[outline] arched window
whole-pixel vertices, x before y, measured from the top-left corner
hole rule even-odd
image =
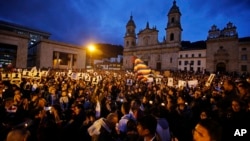
[[[173,41],[174,39],[174,34],[172,32],[170,35],[170,41]]]
[[[126,44],[126,46],[129,46],[129,41],[127,41]]]
[[[174,23],[175,22],[175,18],[173,16],[171,19],[171,23]]]

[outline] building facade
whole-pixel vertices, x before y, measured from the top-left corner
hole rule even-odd
[[[47,68],[66,69],[84,69],[86,65],[86,53],[84,49],[73,45],[60,42],[58,42],[46,39],[44,39],[30,47],[29,48],[30,57],[28,63],[30,64],[27,66],[36,66],[40,68]]]
[[[206,68],[206,49],[197,49],[193,50],[183,50],[179,51],[178,58],[178,70],[191,71],[199,72],[203,72]]]
[[[26,68],[35,66],[39,68],[49,68],[70,69],[84,69],[86,65],[86,50],[82,47],[61,42],[53,41],[49,39],[50,33],[45,32],[25,27],[4,21],[0,21],[0,48],[1,52],[0,63],[0,67],[5,67],[9,65],[15,68]]]
[[[123,69],[133,69],[134,64],[133,60],[136,58],[140,58],[147,65],[152,69],[157,70],[179,70],[196,71],[223,72],[231,72],[235,71],[241,73],[250,71],[250,59],[249,55],[250,51],[250,37],[238,38],[238,34],[236,28],[233,23],[229,22],[224,29],[220,30],[214,24],[208,32],[208,36],[205,42],[205,46],[195,47],[195,48],[191,46],[187,48],[183,46],[183,42],[181,38],[182,34],[181,19],[181,13],[178,6],[176,5],[176,1],[174,0],[172,6],[169,11],[167,15],[166,34],[163,41],[158,41],[158,30],[154,27],[150,28],[149,23],[146,24],[146,27],[137,34],[135,33],[136,25],[134,21],[132,15],[126,25],[126,30],[124,38],[123,65]]]
[[[229,22],[224,29],[220,30],[214,24],[208,32],[208,37],[206,42],[207,46],[207,57],[206,62],[207,66],[206,67],[208,71],[217,72],[221,72],[225,71],[232,72],[241,72],[241,73],[250,71],[250,60],[249,56],[250,48],[250,39],[249,37],[243,38],[238,38],[238,34],[236,28],[236,26],[232,24],[234,23]]]
[[[28,49],[27,44],[28,46],[29,38],[26,36],[22,35],[18,35],[14,33],[4,31],[0,30],[0,65],[1,67],[14,66],[19,68],[23,68],[27,67]]]
[[[181,39],[182,31],[180,19],[181,15],[179,8],[174,1],[172,6],[168,13],[168,22],[166,25],[166,37],[162,41],[158,41],[158,31],[156,27],[150,27],[148,22],[146,23],[146,27],[137,34],[135,33],[136,25],[134,21],[132,15],[126,26],[126,32],[124,38],[123,64],[124,69],[133,69],[134,64],[133,63],[134,57],[142,59],[145,63],[147,65],[152,69],[157,70],[178,70],[178,53],[181,48]]]
[[[123,56],[121,55],[116,56],[118,57],[104,58],[101,60],[94,60],[94,68],[98,69],[107,70],[122,70],[122,60]]]

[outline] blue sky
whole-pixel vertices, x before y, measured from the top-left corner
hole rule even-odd
[[[77,45],[85,45],[90,42],[107,43],[118,45],[123,45],[123,39],[125,32],[125,26],[132,13],[136,26],[136,32],[146,27],[146,22],[149,22],[150,27],[156,26],[159,31],[159,41],[161,41],[165,35],[165,29],[167,21],[167,14],[173,3],[173,0],[0,0],[0,20],[11,22],[32,28],[48,32],[52,34],[50,39]],[[206,40],[208,31],[214,23],[219,29],[223,29],[228,22],[232,22],[237,28],[239,37],[243,37],[250,36],[250,0],[176,0],[182,14],[181,18],[181,22],[183,30],[182,35],[182,40],[194,42],[201,40]]]

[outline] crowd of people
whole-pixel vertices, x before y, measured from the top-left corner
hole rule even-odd
[[[165,76],[161,77],[161,83],[142,81],[132,72],[122,71],[109,71],[109,74],[101,70],[87,73],[93,79],[97,73],[102,79],[98,79],[98,83],[93,84],[92,81],[86,81],[83,79],[74,80],[66,75],[59,75],[55,71],[51,71],[46,77],[41,77],[41,79],[23,78],[19,85],[13,84],[9,81],[0,80],[0,140],[12,141],[16,140],[44,141],[55,140],[76,141],[80,140],[93,141],[193,141],[212,141],[243,140],[249,138],[249,133],[242,135],[234,132],[245,128],[250,133],[250,89],[249,76],[226,73],[216,74],[209,86],[205,85],[210,75],[209,73],[180,72],[171,72],[169,76]],[[198,80],[197,86],[183,86],[179,87],[167,85],[168,77],[173,78],[175,85],[180,80]],[[127,79],[132,80],[132,85],[127,83]]]

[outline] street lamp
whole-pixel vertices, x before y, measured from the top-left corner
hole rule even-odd
[[[93,65],[93,60],[92,55],[95,50],[95,46],[92,44],[91,43],[88,47],[88,49],[90,53],[90,63],[89,63],[92,68]]]

